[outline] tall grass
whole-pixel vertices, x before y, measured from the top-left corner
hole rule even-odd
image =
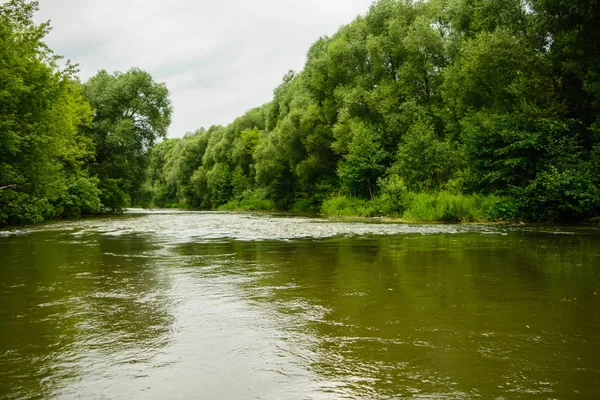
[[[402,216],[403,220],[430,222],[436,221],[451,222],[478,222],[489,221],[491,218],[491,211],[494,205],[499,199],[495,196],[453,194],[446,192],[440,192],[434,194],[426,193],[412,194],[408,202],[408,206]]]
[[[412,222],[482,222],[503,219],[515,218],[514,203],[510,198],[491,195],[487,196],[476,194],[457,194],[443,191],[436,193],[408,193],[401,199],[403,212],[401,213],[387,211],[400,209],[389,202],[400,201],[389,198],[377,198],[372,201],[341,196],[330,199],[323,203],[321,211],[324,215],[334,217],[362,217],[385,216],[393,217]]]
[[[272,211],[277,209],[275,202],[271,200],[259,199],[251,199],[236,200],[232,200],[225,204],[219,207],[218,206],[218,210],[235,211]]]
[[[342,196],[338,196],[333,198],[326,200],[321,207],[321,213],[328,216],[335,217],[372,217],[380,214],[376,202],[367,200]]]

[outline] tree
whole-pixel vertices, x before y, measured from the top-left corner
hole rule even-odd
[[[353,125],[353,138],[349,146],[348,151],[338,168],[338,174],[342,186],[350,194],[364,197],[368,194],[371,199],[373,198],[373,185],[382,174],[385,168],[383,163],[388,155],[376,138],[374,132],[369,127],[360,122]]]
[[[66,211],[72,215],[95,210],[97,192],[94,180],[88,180],[85,163],[91,155],[90,142],[81,133],[81,128],[90,123],[91,111],[81,94],[81,89],[75,79],[76,68],[69,64],[64,68],[58,68],[58,59],[42,40],[50,29],[49,23],[35,24],[32,17],[39,7],[36,1],[12,0],[0,6],[0,224],[31,222],[39,222],[45,219],[62,215],[68,204],[88,204],[82,207],[71,207]]]
[[[211,127],[196,145],[184,138],[167,155],[162,173],[169,195],[194,199],[191,203],[213,208],[233,199],[242,202],[252,197],[273,200],[279,208],[318,208],[323,201],[338,193],[365,198],[378,196],[385,213],[400,216],[415,192],[429,192],[432,200],[445,190],[457,195],[462,191],[505,197],[506,216],[533,219],[584,218],[596,212],[600,198],[600,56],[597,0],[375,0],[368,13],[341,27],[333,36],[319,38],[308,51],[303,71],[287,73],[274,92],[272,101],[243,115],[227,126]]]
[[[104,70],[100,71],[84,85],[84,93],[95,112],[92,127],[88,133],[96,148],[96,156],[94,170],[99,178],[102,191],[102,203],[111,210],[119,210],[137,202],[140,197],[140,191],[145,178],[145,171],[148,164],[148,152],[158,138],[165,138],[171,121],[172,108],[167,87],[164,83],[156,83],[150,74],[135,67],[125,73],[118,72],[110,74]]]
[[[421,121],[416,122],[404,136],[396,156],[397,161],[393,168],[404,181],[410,190],[417,191],[432,191],[439,190],[443,184],[447,182],[460,164],[458,155],[449,142],[440,140],[436,135],[432,125],[426,121]]]

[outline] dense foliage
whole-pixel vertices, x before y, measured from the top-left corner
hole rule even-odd
[[[321,37],[309,49],[304,70],[286,74],[269,103],[249,111],[229,125],[202,128],[179,139],[164,139],[173,113],[166,87],[138,68],[120,74],[101,71],[84,84],[78,82],[73,65],[61,63],[43,41],[50,28],[48,23],[34,24],[35,1],[11,0],[0,6],[0,224],[36,222],[49,218],[119,210],[131,205],[202,208],[319,210],[330,215],[385,215],[413,220],[475,221],[514,218],[530,220],[580,220],[596,216],[600,200],[600,6],[596,0],[378,0],[362,15],[330,37]]]
[[[50,218],[96,213],[105,210],[117,210],[143,199],[142,189],[147,161],[147,152],[157,138],[165,136],[170,120],[171,109],[166,88],[161,84],[156,84],[146,72],[134,69],[124,74],[109,74],[103,71],[83,85],[77,80],[75,67],[67,62],[65,67],[60,66],[59,59],[43,41],[50,28],[49,23],[35,24],[32,17],[38,6],[36,1],[12,0],[0,5],[0,225],[43,221]]]
[[[475,220],[519,217],[530,220],[569,220],[593,217],[600,202],[600,4],[594,0],[433,0],[429,1],[381,0],[374,2],[367,14],[340,29],[334,36],[321,38],[310,47],[303,72],[289,72],[275,90],[272,101],[243,115],[228,126],[216,126],[157,144],[153,149],[148,184],[157,206],[248,208],[319,209],[334,215],[392,215],[410,219]]]
[[[165,85],[155,83],[150,74],[139,69],[134,68],[125,73],[110,74],[103,70],[89,80],[84,86],[84,95],[96,112],[89,134],[95,145],[95,159],[91,169],[100,179],[101,200],[103,205],[113,210],[119,210],[132,204],[140,204],[149,201],[143,187],[148,160],[147,153],[157,139],[166,137],[167,129],[171,121],[172,108],[168,97],[169,93]]]

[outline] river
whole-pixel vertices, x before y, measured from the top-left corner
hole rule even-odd
[[[164,211],[134,211],[119,216],[58,222],[0,231],[0,398],[220,399],[387,399],[410,398],[445,399],[539,399],[600,398],[600,232],[599,228],[514,225],[420,225],[385,223],[345,222],[279,214]]]

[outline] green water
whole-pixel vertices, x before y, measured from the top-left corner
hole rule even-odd
[[[599,229],[564,227],[421,225],[345,223],[279,215],[222,213],[157,212],[148,214],[134,213],[115,218],[54,223],[32,228],[0,232],[0,398],[301,399],[386,399],[409,398],[458,399],[537,399],[600,398],[600,233]]]

